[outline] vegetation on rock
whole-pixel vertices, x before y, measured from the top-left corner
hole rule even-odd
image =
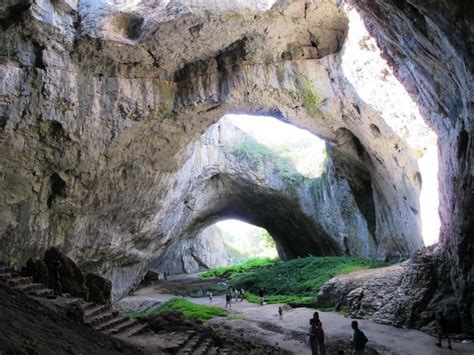
[[[265,162],[269,162],[274,165],[275,173],[281,174],[281,177],[284,182],[289,185],[295,185],[300,183],[304,180],[304,176],[296,170],[292,161],[290,158],[280,155],[264,145],[260,143],[255,139],[248,136],[243,142],[235,147],[233,152],[239,159],[249,161],[254,166]]]
[[[205,322],[215,317],[227,317],[227,312],[221,308],[212,306],[199,305],[183,299],[177,298],[164,303],[160,306],[144,312],[125,312],[121,314],[130,318],[149,317],[157,315],[166,312],[178,312],[182,314],[186,317]]]

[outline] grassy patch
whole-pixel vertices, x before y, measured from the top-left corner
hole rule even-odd
[[[301,74],[299,74],[296,79],[297,84],[299,88],[302,101],[303,101],[303,105],[307,111],[312,117],[316,116],[320,113],[319,109],[321,105],[321,99],[314,90],[313,85],[310,79]]]
[[[313,296],[325,282],[335,276],[355,271],[369,268],[386,266],[386,263],[367,259],[350,257],[305,257],[283,262],[276,262],[270,267],[261,268],[244,273],[240,275],[233,275],[231,278],[231,285],[235,287],[241,287],[252,292],[257,293],[259,288],[263,288],[268,295],[288,295]]]
[[[261,287],[265,290],[265,303],[285,303],[293,307],[299,307],[304,306],[311,307],[315,305],[315,296],[321,286],[335,276],[363,269],[387,266],[385,262],[353,257],[307,257],[286,261],[282,261],[267,259],[254,259],[243,264],[211,270],[202,275],[203,278],[220,276],[228,279],[231,286],[245,289],[245,297],[249,302],[259,303],[258,291]]]
[[[148,317],[171,311],[182,313],[184,316],[204,322],[215,317],[223,317],[227,316],[227,312],[219,307],[199,305],[183,299],[173,299],[158,307],[146,312],[125,312],[121,314],[130,318],[144,317]]]
[[[237,275],[254,269],[259,268],[267,267],[273,265],[279,261],[275,259],[261,258],[256,258],[247,261],[241,264],[218,268],[210,270],[201,274],[201,279],[205,279],[213,277],[232,278]]]

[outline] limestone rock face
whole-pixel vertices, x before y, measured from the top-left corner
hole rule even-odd
[[[119,297],[144,275],[151,262],[172,245],[176,236],[195,235],[194,231],[175,230],[175,223],[193,211],[170,205],[168,196],[185,184],[176,174],[189,157],[189,145],[224,114],[231,112],[270,113],[323,137],[333,149],[335,170],[343,176],[364,216],[375,209],[375,217],[369,220],[369,233],[383,245],[377,258],[405,256],[421,246],[419,196],[424,179],[418,165],[418,157],[431,148],[425,142],[438,139],[442,227],[440,252],[466,328],[472,325],[473,251],[471,207],[472,203],[473,62],[472,43],[473,5],[463,1],[350,0],[353,10],[339,1],[279,1],[269,9],[264,1],[242,7],[241,2],[173,1],[148,0],[139,2],[79,1],[5,1],[0,6],[0,259],[18,265],[56,245],[86,270],[109,276]],[[377,87],[366,96],[358,86],[364,82],[363,67],[373,68],[379,53],[368,35],[352,37],[354,8],[360,12],[392,68],[385,68],[369,80]],[[419,117],[403,111],[404,105],[391,104],[400,110],[384,110],[369,97],[383,97],[379,102],[387,103],[393,94],[391,69],[418,104],[429,129]],[[240,183],[223,176],[206,186],[215,190]],[[288,219],[298,219],[297,225],[306,225],[301,214]],[[280,238],[280,246],[297,244]],[[426,137],[422,144],[414,144],[418,137]],[[182,215],[167,215],[167,211],[176,211]]]
[[[471,331],[474,323],[474,249],[472,209],[474,199],[472,178],[473,174],[472,164],[474,151],[472,147],[474,107],[473,72],[474,74],[473,38],[474,4],[462,1],[454,2],[444,0],[424,1],[408,1],[358,0],[350,2],[360,11],[369,30],[373,34],[383,51],[385,57],[394,67],[394,72],[417,102],[426,121],[435,129],[438,139],[440,172],[439,177],[441,229],[440,240],[442,247],[438,252],[443,268],[438,269],[449,274],[449,281],[444,273],[437,276],[441,279],[446,279],[446,284],[452,284],[465,329]]]
[[[342,254],[378,258],[395,258],[406,253],[403,249],[397,250],[391,240],[379,239],[370,227],[371,218],[376,218],[373,206],[366,211],[359,207],[357,198],[371,197],[370,191],[352,191],[350,183],[342,175],[338,174],[331,154],[322,168],[320,177],[306,178],[280,158],[256,143],[252,144],[251,137],[237,127],[228,118],[223,118],[209,129],[190,149],[190,157],[176,175],[179,180],[177,186],[164,200],[175,209],[165,214],[174,218],[170,224],[175,235],[172,244],[152,267],[157,270],[175,273],[200,271],[204,269],[228,265],[231,256],[217,236],[218,231],[212,228],[203,229],[223,217],[237,215],[254,224],[265,227],[275,238],[280,255],[283,259],[309,255],[337,255]],[[289,237],[294,241],[290,244],[286,242]],[[366,196],[353,196],[365,192]],[[358,178],[352,179],[363,184]]]
[[[152,264],[152,269],[162,272],[166,271],[171,274],[193,273],[205,270],[229,265],[231,257],[221,238],[220,233],[216,227],[212,226],[199,233],[193,238],[181,240],[177,239],[175,243],[161,255],[157,261]]]
[[[356,318],[367,318],[382,323],[392,324],[402,327],[416,328],[433,333],[437,333],[436,322],[437,312],[441,312],[448,321],[453,332],[461,332],[462,328],[454,294],[446,277],[439,279],[439,275],[447,275],[442,260],[434,252],[433,248],[426,248],[414,254],[409,261],[396,265],[374,270],[364,270],[333,278],[320,289],[318,296],[318,305],[323,306],[335,306],[339,304],[347,307],[350,316]]]

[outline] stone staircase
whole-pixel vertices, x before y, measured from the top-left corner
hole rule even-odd
[[[109,305],[100,305],[93,303],[83,303],[80,305],[84,313],[84,323],[92,328],[96,331],[109,335],[116,336],[126,336],[128,337],[141,334],[148,330],[146,324],[143,324],[134,319],[119,316],[119,311],[115,310]]]
[[[27,294],[27,295],[37,297],[46,297],[54,295],[53,290],[47,288],[43,283],[34,283],[32,277],[25,277],[21,275],[15,271],[3,265],[0,265],[0,283],[5,285],[11,288]]]
[[[113,309],[110,305],[102,305],[86,302],[81,299],[75,299],[79,301],[79,305],[84,313],[84,324],[99,332],[109,335],[120,337],[126,336],[127,337],[143,333],[147,330],[147,325],[139,323],[138,321],[124,317],[120,317],[118,311]],[[36,297],[56,298],[52,289],[47,288],[47,286],[41,283],[34,283],[32,277],[26,277],[22,276],[17,272],[9,268],[4,265],[0,265],[0,283],[8,287],[19,291],[29,296]],[[66,298],[72,298],[68,293],[63,293],[61,297]]]
[[[206,355],[229,354],[233,351],[232,350],[214,345],[212,340],[207,337],[192,330],[189,330],[185,332],[179,332],[159,333],[160,337],[164,340],[168,340],[167,346],[163,346],[163,351],[179,355],[186,355],[190,354],[195,355]]]

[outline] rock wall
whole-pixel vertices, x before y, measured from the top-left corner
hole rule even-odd
[[[160,256],[158,261],[152,263],[151,269],[161,272],[166,271],[171,274],[194,273],[210,269],[229,265],[231,260],[231,256],[228,250],[225,246],[219,231],[216,227],[210,226],[196,235],[192,239],[178,240]]]
[[[368,318],[380,323],[391,324],[401,327],[416,328],[436,335],[438,330],[436,320],[438,313],[442,313],[448,321],[452,333],[469,332],[469,329],[463,329],[456,299],[448,278],[448,271],[438,251],[433,248],[426,248],[412,255],[409,261],[400,264],[379,269],[360,271],[333,278],[322,287],[318,294],[318,305],[325,307],[339,305],[348,309],[348,314],[354,318]]]
[[[441,226],[440,241],[442,246],[438,251],[442,266],[437,276],[445,281],[454,291],[464,328],[472,332],[474,321],[474,239],[472,238],[473,222],[471,211],[474,199],[472,162],[474,152],[472,144],[474,108],[473,71],[474,73],[473,39],[474,4],[464,1],[426,0],[408,1],[356,0],[351,2],[361,13],[369,29],[383,50],[384,56],[393,66],[395,75],[402,81],[409,92],[419,105],[424,118],[437,133],[440,162],[440,206]],[[447,281],[445,272],[450,273]]]

